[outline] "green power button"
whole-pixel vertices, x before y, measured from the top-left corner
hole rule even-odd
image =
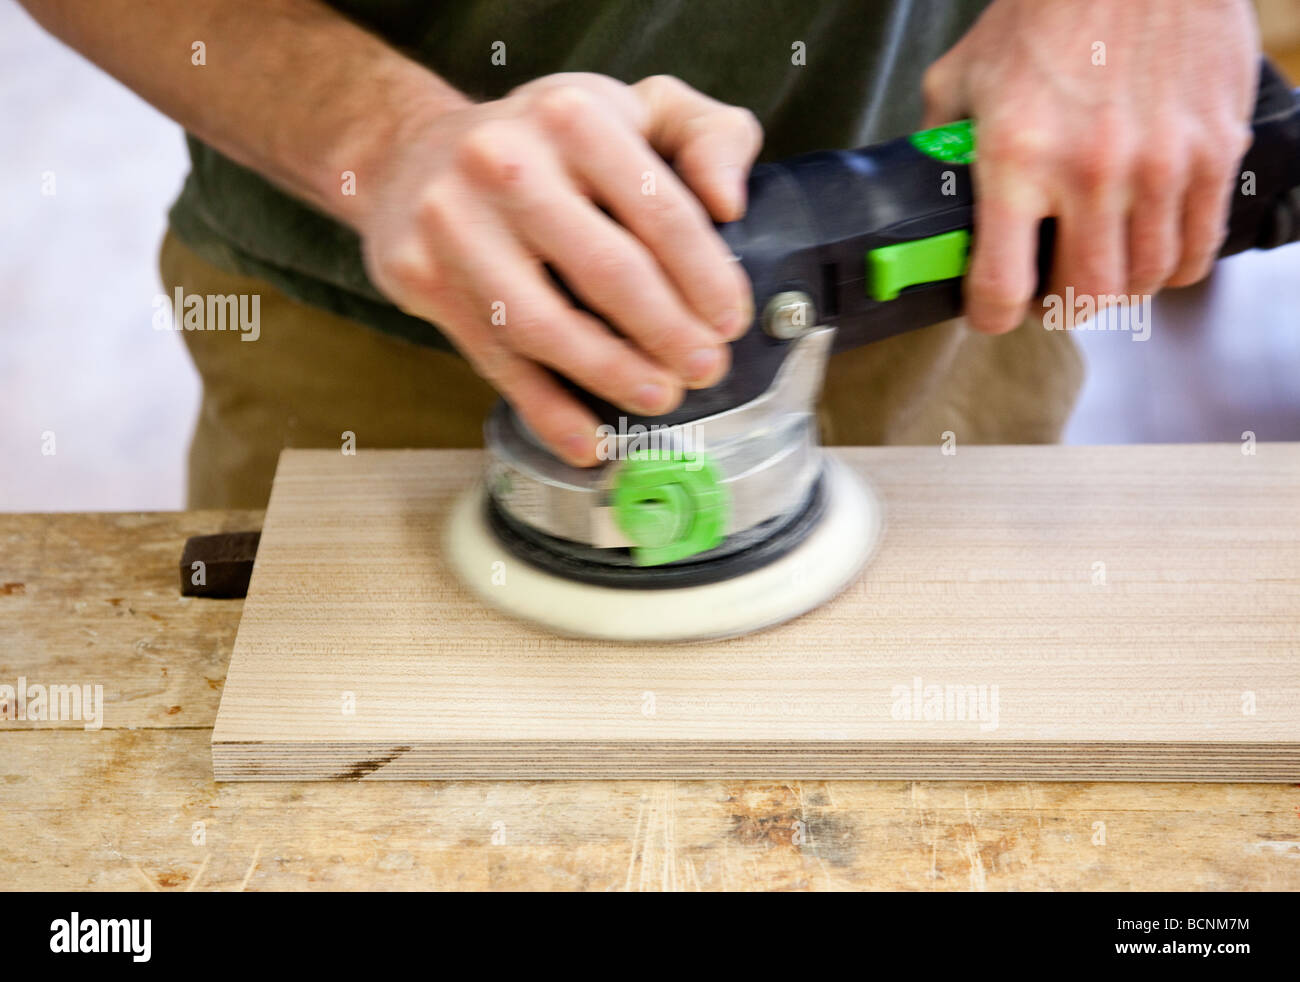
[[[954,278],[964,275],[967,265],[971,232],[963,229],[921,239],[880,247],[869,251],[866,256],[866,288],[869,296],[879,302],[894,300],[901,290],[910,286]]]
[[[946,162],[969,164],[975,159],[975,136],[972,121],[968,119],[913,133],[909,138],[914,147],[931,157]]]

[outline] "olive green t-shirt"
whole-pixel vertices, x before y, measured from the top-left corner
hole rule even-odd
[[[432,0],[334,0],[332,5],[412,56],[471,97],[490,100],[535,77],[564,71],[596,71],[630,83],[654,74],[673,74],[717,100],[750,108],[765,126],[764,160],[817,149],[855,147],[906,134],[919,126],[922,110],[920,82],[924,69],[963,34],[989,0],[523,0],[436,2]],[[190,136],[192,169],[169,215],[174,232],[195,252],[225,271],[260,277],[295,298],[425,345],[448,347],[436,327],[393,308],[365,276],[357,235]]]

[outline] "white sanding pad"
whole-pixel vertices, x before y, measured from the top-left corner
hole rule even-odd
[[[446,557],[457,574],[481,599],[513,616],[536,623],[562,635],[625,641],[687,641],[731,637],[778,624],[810,610],[839,593],[855,578],[875,548],[883,524],[879,500],[853,472],[834,458],[827,458],[825,468],[827,500],[820,523],[793,549],[767,566],[712,584],[680,588],[640,590],[605,587],[567,580],[513,556],[491,531],[485,518],[481,483],[462,494],[453,507],[446,533]]]

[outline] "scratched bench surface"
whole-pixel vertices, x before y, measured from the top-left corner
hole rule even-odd
[[[176,563],[186,536],[260,526],[260,513],[206,513],[0,516],[0,683],[101,684],[106,704],[102,729],[88,731],[79,723],[0,722],[0,876],[5,889],[649,889],[1300,889],[1300,787],[1283,784],[1070,783],[881,781],[349,782],[214,784],[208,744],[242,603],[179,598]]]

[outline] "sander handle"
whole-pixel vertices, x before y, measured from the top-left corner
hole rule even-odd
[[[676,411],[657,417],[635,417],[575,387],[569,386],[604,422],[667,426],[696,420],[742,405],[768,389],[793,343],[774,328],[773,319],[790,318],[790,298],[805,298],[804,326],[836,326],[834,350],[845,350],[955,317],[963,310],[962,284],[975,217],[970,164],[974,154],[974,132],[969,120],[856,150],[814,152],[754,167],[749,178],[749,205],[744,219],[719,226],[719,232],[745,267],[753,286],[756,316],[747,333],[732,342],[732,369],[717,386],[688,392]],[[1263,59],[1253,126],[1254,141],[1241,164],[1242,181],[1234,195],[1221,256],[1256,248],[1272,248],[1300,239],[1300,90],[1293,92],[1272,64]],[[1040,227],[1040,291],[1052,264],[1055,224],[1047,219]]]
[[[838,325],[835,350],[844,350],[956,316],[963,312],[962,277],[966,269],[967,246],[974,231],[974,204],[969,163],[942,159],[953,150],[934,134],[950,134],[965,123],[913,135],[890,145],[895,152],[877,157],[875,148],[851,152],[872,154],[875,165],[887,156],[890,173],[886,185],[911,184],[919,173],[922,189],[936,185],[935,164],[947,174],[949,207],[931,205],[928,211],[876,229],[858,242],[839,241],[829,250],[841,263],[850,257],[841,248],[863,247],[864,268],[861,280],[823,285],[822,298],[831,308],[821,321]],[[1300,90],[1293,91],[1269,61],[1263,59],[1252,126],[1253,140],[1238,169],[1238,185],[1233,197],[1219,258],[1255,248],[1271,249],[1300,239]],[[1037,296],[1047,289],[1054,256],[1056,222],[1051,217],[1040,223]],[[924,190],[919,195],[905,192],[901,197],[919,212],[925,209]],[[937,250],[925,240],[944,235],[949,246]],[[953,279],[930,274],[961,270]],[[930,159],[917,160],[907,146]]]

